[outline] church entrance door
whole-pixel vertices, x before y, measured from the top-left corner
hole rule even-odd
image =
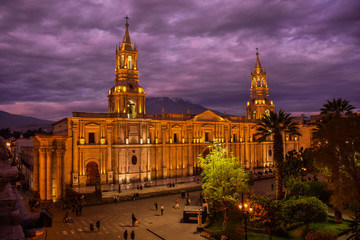
[[[86,183],[87,186],[91,185],[95,185],[96,181],[96,177],[98,172],[98,167],[97,163],[93,162],[89,162],[86,166],[86,174],[87,178]]]

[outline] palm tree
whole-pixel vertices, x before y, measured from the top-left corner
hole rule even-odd
[[[268,115],[264,115],[261,120],[257,127],[257,131],[255,135],[257,141],[262,142],[266,140],[269,136],[273,135],[274,137],[273,147],[274,149],[275,174],[276,186],[276,199],[280,200],[283,196],[283,181],[282,176],[284,156],[283,139],[283,133],[287,133],[293,135],[300,136],[299,129],[296,123],[291,121],[290,114],[285,113],[282,109],[278,113],[272,112]]]
[[[320,109],[322,115],[331,115],[335,117],[337,117],[341,115],[342,114],[348,115],[352,114],[352,110],[356,108],[354,106],[350,104],[348,100],[344,100],[340,98],[336,99],[334,99],[331,101],[327,100],[327,103],[322,106],[324,107]]]

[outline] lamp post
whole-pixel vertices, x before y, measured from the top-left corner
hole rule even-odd
[[[245,233],[245,240],[249,239],[247,237],[247,220],[249,213],[251,213],[253,209],[246,203],[241,203],[243,204],[239,204],[239,208],[242,213],[243,211],[243,213],[245,217],[245,229],[244,227]]]

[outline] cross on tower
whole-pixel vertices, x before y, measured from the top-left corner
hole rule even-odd
[[[260,49],[256,48],[258,54],[258,50]]]
[[[124,17],[126,20],[126,24],[128,24],[128,19],[130,19],[126,14],[126,17]]]

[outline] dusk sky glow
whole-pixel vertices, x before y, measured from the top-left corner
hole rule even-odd
[[[244,115],[246,103],[250,98],[250,70],[255,66],[256,46],[259,50],[261,63],[266,70],[270,98],[274,103],[277,110],[281,109],[296,114],[315,114],[327,100],[340,97],[347,100],[359,110],[360,106],[360,0],[240,0],[229,1],[209,0],[183,0],[179,1],[159,0],[83,0],[69,1],[0,0],[0,110],[44,119],[57,120],[71,115],[73,111],[88,112],[107,112],[107,92],[114,84],[115,48],[123,39],[125,27],[125,16],[129,15],[129,30],[132,43],[136,43],[139,50],[139,82],[149,97],[180,97],[221,112],[238,115]]]

